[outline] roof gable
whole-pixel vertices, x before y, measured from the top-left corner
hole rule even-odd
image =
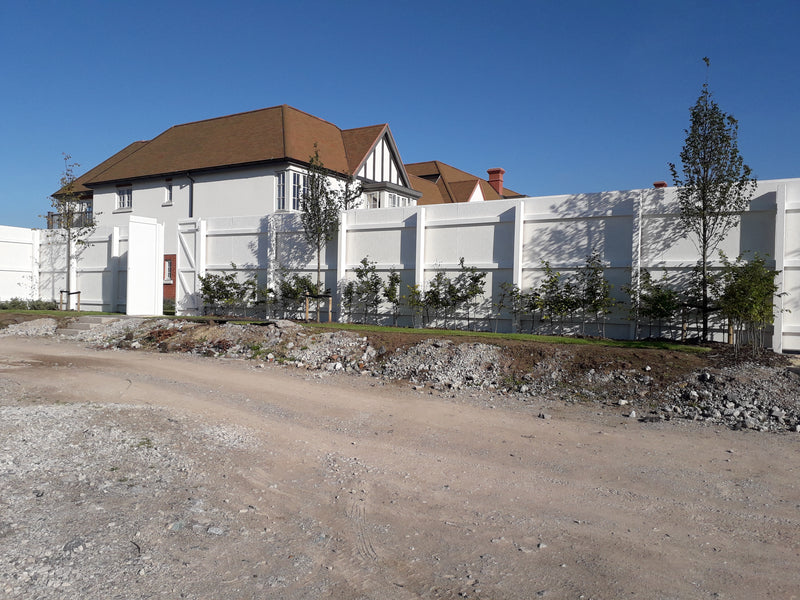
[[[388,126],[385,124],[356,128],[342,131],[342,135],[348,159],[349,173],[356,174],[381,137]]]
[[[439,161],[434,160],[406,165],[407,172],[416,176],[435,183],[439,189],[445,203],[470,201],[475,186],[479,186],[480,192],[485,200],[492,200],[515,197],[520,197],[521,195],[508,189],[504,189],[502,197],[488,182],[488,181]]]
[[[436,184],[428,180],[409,174],[410,186],[415,190],[422,193],[422,197],[417,200],[417,204],[420,205],[443,204],[445,201],[439,189]]]
[[[356,176],[368,180],[378,182],[386,182],[405,187],[410,187],[408,173],[401,159],[392,135],[387,125],[380,136],[374,142],[368,152],[358,165],[355,171]]]

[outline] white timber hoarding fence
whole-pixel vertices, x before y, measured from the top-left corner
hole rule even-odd
[[[18,298],[26,300],[35,300],[39,298],[38,287],[38,270],[40,230],[5,226],[0,226],[0,300],[8,300],[14,298]]]
[[[10,227],[0,227],[0,300],[19,298],[27,300],[59,300],[67,284],[67,266],[66,239],[56,230],[40,230]],[[127,246],[127,228],[97,229],[85,240],[86,244],[73,244],[72,277],[72,290],[81,290],[81,310],[124,312],[126,300]],[[77,306],[77,297],[71,299],[72,309]]]
[[[576,273],[590,254],[597,253],[617,304],[604,325],[607,337],[630,338],[636,334],[627,309],[629,298],[623,289],[636,283],[641,269],[647,269],[656,282],[665,277],[674,286],[685,286],[697,262],[698,250],[681,228],[674,188],[543,197],[465,204],[347,211],[343,213],[338,237],[326,246],[321,263],[323,285],[335,295],[334,320],[364,320],[363,313],[341,314],[341,292],[346,282],[355,280],[355,270],[366,257],[385,281],[391,270],[399,272],[401,294],[407,295],[410,286],[417,285],[422,289],[440,272],[452,278],[458,275],[460,259],[486,273],[486,291],[469,326],[476,329],[530,330],[530,320],[515,323],[507,311],[498,314],[496,307],[503,283],[515,284],[525,291],[538,286],[544,278],[544,262],[565,275]],[[773,347],[795,350],[800,348],[800,179],[760,183],[749,209],[719,247],[729,258],[757,253],[768,258],[768,264],[782,271],[778,284],[786,295],[779,298]],[[194,256],[196,271],[221,274],[235,270],[243,278],[256,274],[259,286],[274,288],[283,273],[316,277],[316,256],[305,243],[298,214],[278,214],[261,217],[212,218],[192,221],[192,230],[204,232],[205,262]],[[179,309],[198,310],[199,285],[185,291],[194,299],[179,301]],[[649,328],[649,334],[679,336],[674,323]],[[371,314],[366,318],[386,324],[392,323],[391,308],[384,302],[377,319]],[[403,307],[398,324],[408,326],[415,323],[411,310]],[[724,340],[726,329],[723,323],[716,323],[715,339]],[[576,334],[581,327],[576,321],[562,328]],[[599,334],[599,324],[589,323],[586,334]],[[713,256],[712,269],[723,266],[718,255]],[[696,323],[689,323],[689,335],[696,334]]]
[[[657,281],[664,277],[674,286],[684,286],[697,262],[698,252],[691,238],[681,229],[674,187],[458,204],[347,211],[342,214],[339,235],[326,246],[321,262],[322,284],[334,294],[334,320],[363,320],[363,314],[341,314],[341,293],[346,282],[353,281],[361,260],[367,258],[385,281],[391,269],[400,273],[400,293],[407,296],[410,285],[423,289],[440,272],[452,278],[459,274],[459,260],[486,273],[485,295],[477,304],[471,328],[529,331],[530,320],[515,321],[511,314],[495,310],[504,282],[528,291],[542,283],[545,262],[563,274],[575,273],[594,252],[599,256],[614,299],[619,301],[605,322],[605,335],[615,338],[632,338],[636,332],[628,316],[626,286],[635,285],[643,268]],[[164,234],[178,238],[176,307],[181,314],[201,314],[200,275],[236,272],[240,280],[255,275],[259,286],[275,288],[282,275],[307,275],[316,280],[316,255],[305,243],[298,213],[277,213],[273,215],[190,219],[179,222],[176,230]],[[775,350],[800,350],[800,178],[760,182],[749,209],[719,247],[731,258],[756,252],[768,258],[768,264],[781,271],[778,281],[780,289],[772,345]],[[37,281],[41,298],[56,298],[63,285],[64,262],[56,241],[43,232],[0,227],[0,299],[21,295],[29,281]],[[96,231],[77,259],[76,275],[84,307],[125,312],[128,254],[137,250],[129,247],[127,227]],[[410,309],[402,308],[399,325],[410,326],[416,323]],[[392,323],[391,307],[384,302],[378,322]],[[665,326],[652,335],[676,335],[674,326]],[[725,326],[716,323],[715,339],[724,340]],[[585,333],[596,336],[599,325],[590,323]],[[568,323],[563,329],[577,333],[578,323]],[[713,268],[722,267],[718,256],[713,257]]]

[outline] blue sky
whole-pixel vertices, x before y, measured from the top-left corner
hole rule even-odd
[[[0,74],[2,78],[0,137],[0,224],[40,228],[63,169],[62,153],[69,153],[84,172],[133,141],[152,138],[172,125],[286,103],[346,128],[389,122],[404,162],[438,159],[485,178],[488,167],[504,167],[506,187],[530,196],[647,187],[657,180],[669,180],[668,161],[677,162],[690,112],[707,74],[701,57],[710,56],[709,84],[721,108],[740,120],[739,148],[759,179],[800,177],[800,44],[797,39],[800,2],[682,1],[377,2],[373,1],[212,2],[20,1],[0,2]]]

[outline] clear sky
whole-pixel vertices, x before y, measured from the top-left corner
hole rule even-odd
[[[740,120],[739,149],[759,179],[800,177],[800,1],[560,1],[496,2],[265,1],[5,1],[0,2],[0,175],[0,224],[40,228],[64,167],[62,153],[71,154],[81,174],[135,140],[151,139],[172,125],[281,104],[292,105],[344,128],[389,123],[405,163],[437,159],[483,177],[492,166],[506,168],[505,186],[528,196],[649,187],[655,180],[669,180],[668,161],[678,162],[690,111],[707,76],[702,57],[711,57],[709,84],[720,107]]]

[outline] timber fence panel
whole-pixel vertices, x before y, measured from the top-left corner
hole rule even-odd
[[[38,281],[38,231],[32,229],[4,226],[0,226],[0,300],[7,300],[13,298],[20,298],[28,300],[34,300],[39,298]]]

